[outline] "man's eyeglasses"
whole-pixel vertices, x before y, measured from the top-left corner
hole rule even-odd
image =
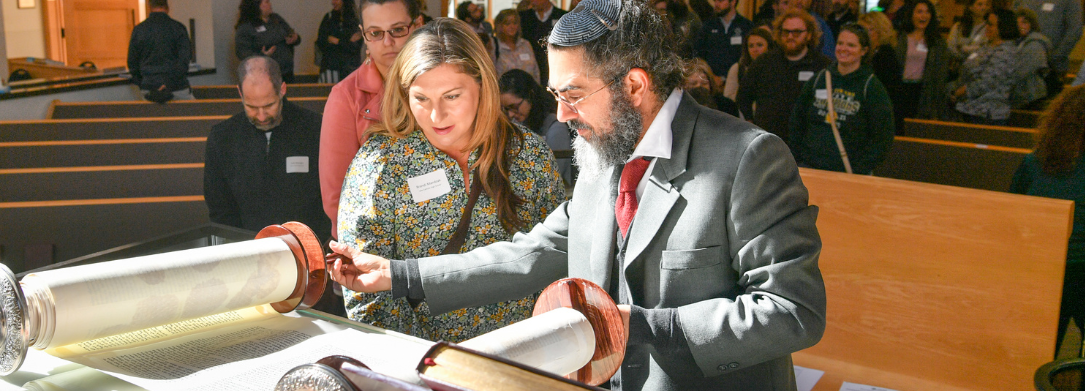
[[[525,101],[525,99],[520,99],[520,101],[514,104],[507,105],[502,107],[502,109],[505,113],[509,113],[509,114],[517,112],[521,106]]]
[[[547,91],[551,93],[557,101],[561,103],[566,105],[574,114],[579,114],[579,112],[575,106],[589,97],[608,87],[617,80],[613,80],[601,88],[585,96],[580,98],[573,102],[568,101],[565,97],[560,95],[556,90],[548,86],[546,87]]]
[[[394,27],[388,30],[371,30],[365,31],[363,35],[366,41],[372,42],[384,40],[383,39],[386,32],[393,38],[399,38],[407,36],[410,32],[410,28],[413,26],[413,22],[405,26]]]
[[[797,30],[782,29],[781,31],[782,35],[789,36],[798,36],[807,32],[807,30],[805,29],[795,29]]]

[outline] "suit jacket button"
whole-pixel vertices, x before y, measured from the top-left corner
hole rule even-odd
[[[729,369],[727,364],[721,364],[716,368],[720,371],[726,371]]]
[[[733,362],[727,365],[732,369],[736,369],[739,367],[739,363],[735,362]]]

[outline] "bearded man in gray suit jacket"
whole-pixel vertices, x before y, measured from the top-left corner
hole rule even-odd
[[[792,390],[796,387],[790,354],[818,343],[825,326],[825,290],[817,263],[821,244],[815,224],[818,208],[808,205],[808,196],[786,144],[777,137],[733,117],[701,106],[681,90],[682,64],[664,21],[640,0],[586,0],[559,21],[549,38],[550,90],[560,102],[557,117],[579,133],[573,148],[582,172],[571,198],[531,231],[467,253],[414,260],[385,260],[336,243],[332,250],[352,256],[353,261],[337,261],[328,268],[335,280],[355,291],[387,291],[404,300],[425,300],[435,313],[526,296],[565,276],[582,277],[602,286],[618,302],[629,332],[625,359],[609,387],[630,390]],[[629,172],[648,172],[639,178]]]

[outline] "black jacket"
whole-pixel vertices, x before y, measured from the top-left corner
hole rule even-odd
[[[557,21],[568,12],[555,6],[546,21],[539,21],[536,11],[530,8],[519,12],[522,37],[529,42],[532,46],[539,69],[540,75],[540,85],[546,86],[548,82],[548,63],[546,51],[546,42],[541,41],[548,36],[557,22]]]
[[[316,44],[321,53],[321,59],[320,68],[322,72],[326,70],[339,70],[342,79],[360,67],[361,63],[360,51],[363,44],[363,39],[351,43],[350,38],[359,30],[359,20],[341,20],[341,11],[331,11],[324,16],[319,28]],[[328,41],[328,37],[335,37],[339,40],[339,44],[333,44]]]
[[[789,140],[789,123],[794,103],[800,94],[804,84],[818,72],[823,69],[830,63],[829,59],[816,50],[811,50],[801,59],[797,61],[788,60],[781,49],[775,49],[764,54],[755,60],[740,79],[736,100],[740,111],[744,114],[746,119],[785,140]],[[756,111],[752,109],[756,102]]]
[[[128,51],[127,64],[134,83],[144,90],[156,90],[165,84],[169,92],[189,88],[186,76],[192,53],[192,45],[184,25],[172,19],[165,12],[153,12],[148,15],[147,19],[133,29]]]
[[[250,123],[243,112],[213,127],[207,141],[204,180],[204,195],[212,222],[258,231],[269,225],[295,221],[308,225],[323,241],[330,232],[330,222],[323,210],[319,183],[318,154],[322,119],[320,115],[284,100],[282,110],[282,123],[271,131],[270,140]],[[288,162],[296,163],[288,168]]]

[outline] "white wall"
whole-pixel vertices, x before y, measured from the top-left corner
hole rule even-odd
[[[7,54],[4,58],[32,57],[43,58],[46,52],[45,47],[43,23],[42,4],[45,0],[37,0],[35,8],[27,9],[17,9],[17,0],[1,0],[3,11],[3,24],[4,38],[6,42]]]
[[[0,85],[6,85],[7,77],[10,73],[7,61],[6,39],[0,38],[0,61],[0,72]],[[4,30],[4,16],[3,7],[0,5],[0,34],[2,34]]]
[[[170,17],[182,23],[186,28],[190,28],[190,19],[195,19],[195,32],[196,40],[193,44],[197,63],[203,68],[211,68],[216,66],[215,42],[212,6],[212,0],[175,0],[170,2]]]

